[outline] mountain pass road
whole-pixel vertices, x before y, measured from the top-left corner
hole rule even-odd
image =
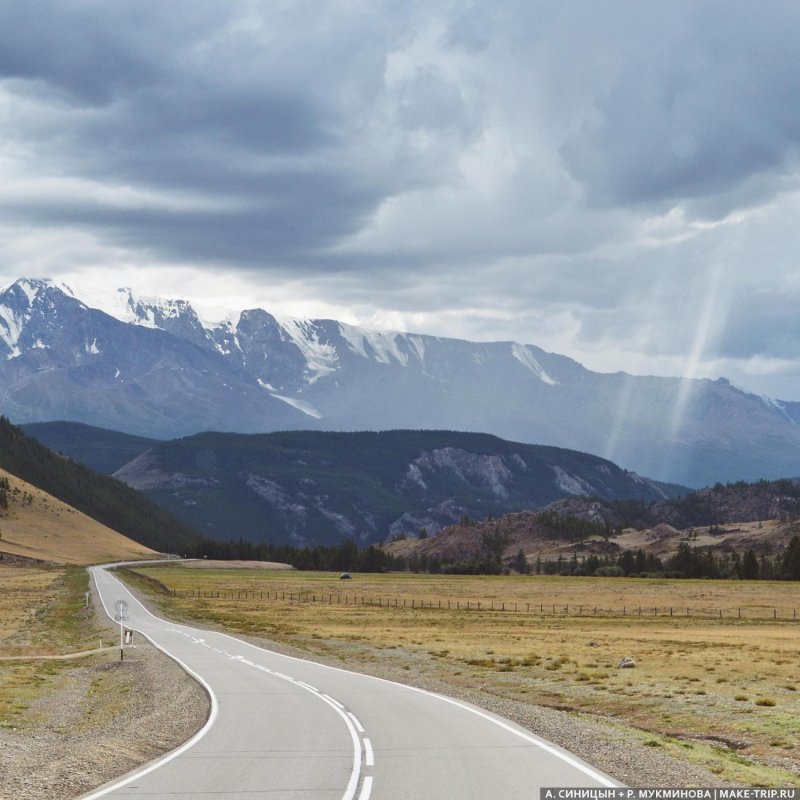
[[[91,571],[107,615],[114,617],[116,601],[124,600],[128,606],[125,626],[139,632],[178,663],[204,686],[212,701],[209,721],[191,740],[168,755],[85,796],[84,800],[106,797],[157,800],[284,800],[414,800],[477,800],[538,798],[539,787],[589,787],[618,785],[613,780],[566,751],[539,738],[518,725],[467,703],[404,685],[271,652],[228,635],[175,623],[152,615],[108,569],[94,566]]]

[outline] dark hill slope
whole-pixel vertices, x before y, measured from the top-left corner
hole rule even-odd
[[[134,541],[161,552],[180,552],[192,546],[198,539],[197,534],[190,528],[125,484],[111,477],[101,475],[74,461],[56,454],[14,426],[5,417],[0,417],[0,467],[39,488]]]
[[[97,472],[110,475],[157,442],[156,440],[100,428],[80,423],[61,421],[40,423],[32,423],[20,426],[25,434],[34,438],[51,450],[65,455]]]
[[[154,445],[118,471],[115,475],[212,538],[303,544],[333,544],[348,536],[365,543],[380,541],[395,533],[418,533],[423,526],[432,532],[465,516],[479,518],[543,505],[578,493],[610,499],[663,500],[675,489],[643,478],[598,457],[570,450],[509,442],[490,435],[440,431],[401,431],[346,433],[303,431],[256,435],[208,433]]]

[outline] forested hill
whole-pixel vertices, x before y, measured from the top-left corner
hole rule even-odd
[[[32,423],[20,426],[21,430],[55,452],[64,454],[95,471],[107,475],[111,475],[127,463],[159,441],[74,422],[55,421],[42,423]]]
[[[378,542],[399,531],[416,536],[422,528],[432,532],[465,516],[478,518],[537,507],[577,494],[595,495],[608,499],[631,498],[660,501],[677,490],[626,471],[605,459],[565,449],[508,442],[489,435],[449,431],[395,431],[350,433],[303,431],[256,435],[205,433],[183,439],[157,443],[114,474],[208,536],[220,540],[243,538],[252,542],[335,545],[349,537],[363,545]]]
[[[107,526],[137,542],[160,552],[181,553],[190,548],[198,541],[198,535],[193,529],[154,504],[137,491],[118,480],[95,472],[72,460],[54,453],[10,423],[5,417],[0,417],[0,467],[41,489]]]

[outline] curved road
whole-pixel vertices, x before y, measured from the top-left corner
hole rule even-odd
[[[274,800],[413,800],[472,800],[537,798],[539,786],[617,786],[614,781],[576,757],[507,720],[460,701],[399,684],[274,653],[225,634],[195,628],[158,618],[147,611],[119,580],[101,566],[90,569],[106,611],[113,618],[115,600],[124,599],[129,607],[127,626],[140,632],[199,680],[212,697],[212,711],[207,725],[183,746],[159,760],[86,796],[85,800],[103,797],[167,800]]]

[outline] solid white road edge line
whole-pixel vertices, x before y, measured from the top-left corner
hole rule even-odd
[[[218,704],[217,699],[210,687],[203,678],[198,675],[179,659],[160,646],[142,631],[138,631],[158,649],[181,666],[189,675],[197,680],[208,693],[212,703],[212,712],[205,726],[179,748],[124,779],[78,800],[94,800],[124,786],[164,765],[196,744],[210,729],[218,714]],[[335,699],[320,693],[312,687],[305,685],[304,688],[324,701],[341,716],[350,733],[354,751],[351,775],[341,800],[354,800],[355,794],[360,777],[361,765],[361,746],[357,731],[344,710],[344,706]],[[144,612],[158,622],[167,622],[151,613],[118,578],[112,576],[100,566],[90,570],[106,614],[115,622],[100,591],[94,569],[102,571],[108,578],[116,583],[135,601],[140,605]],[[296,685],[301,685],[296,679],[245,660],[242,655],[229,657],[288,681]],[[220,634],[248,647],[253,645],[225,634]],[[262,648],[255,648],[271,655],[275,655]],[[178,633],[184,633],[175,628]],[[191,634],[184,634],[192,638]]]
[[[326,694],[322,693],[322,697],[323,697],[327,700],[335,704],[338,708],[343,709],[344,709],[344,705],[338,701]]]
[[[315,664],[320,667],[334,671],[360,675],[367,678],[429,696],[450,704],[476,715],[496,725],[565,762],[607,787],[616,787],[621,785],[564,751],[532,734],[515,728],[504,721],[476,708],[449,697],[412,686],[394,681],[323,664],[278,653],[244,641],[226,633],[215,632],[224,637],[253,648],[289,660]],[[158,622],[167,622],[157,617],[143,607],[146,613]],[[121,584],[132,598],[132,594],[125,586]]]
[[[369,800],[371,792],[373,779],[371,776],[366,776],[364,779],[361,792],[359,796],[358,800]]]
[[[177,663],[183,670],[200,684],[208,694],[211,704],[211,710],[208,719],[203,727],[185,743],[158,760],[122,779],[90,794],[81,796],[81,800],[94,800],[110,793],[159,768],[185,752],[192,747],[206,735],[216,721],[218,714],[218,701],[213,691],[206,681],[179,659],[169,653],[144,633],[140,632],[153,646]],[[110,614],[99,588],[93,568],[91,571],[97,591],[106,614],[114,621],[114,617]]]
[[[353,712],[347,712],[357,729],[359,733],[364,733],[365,729],[360,722]]]

